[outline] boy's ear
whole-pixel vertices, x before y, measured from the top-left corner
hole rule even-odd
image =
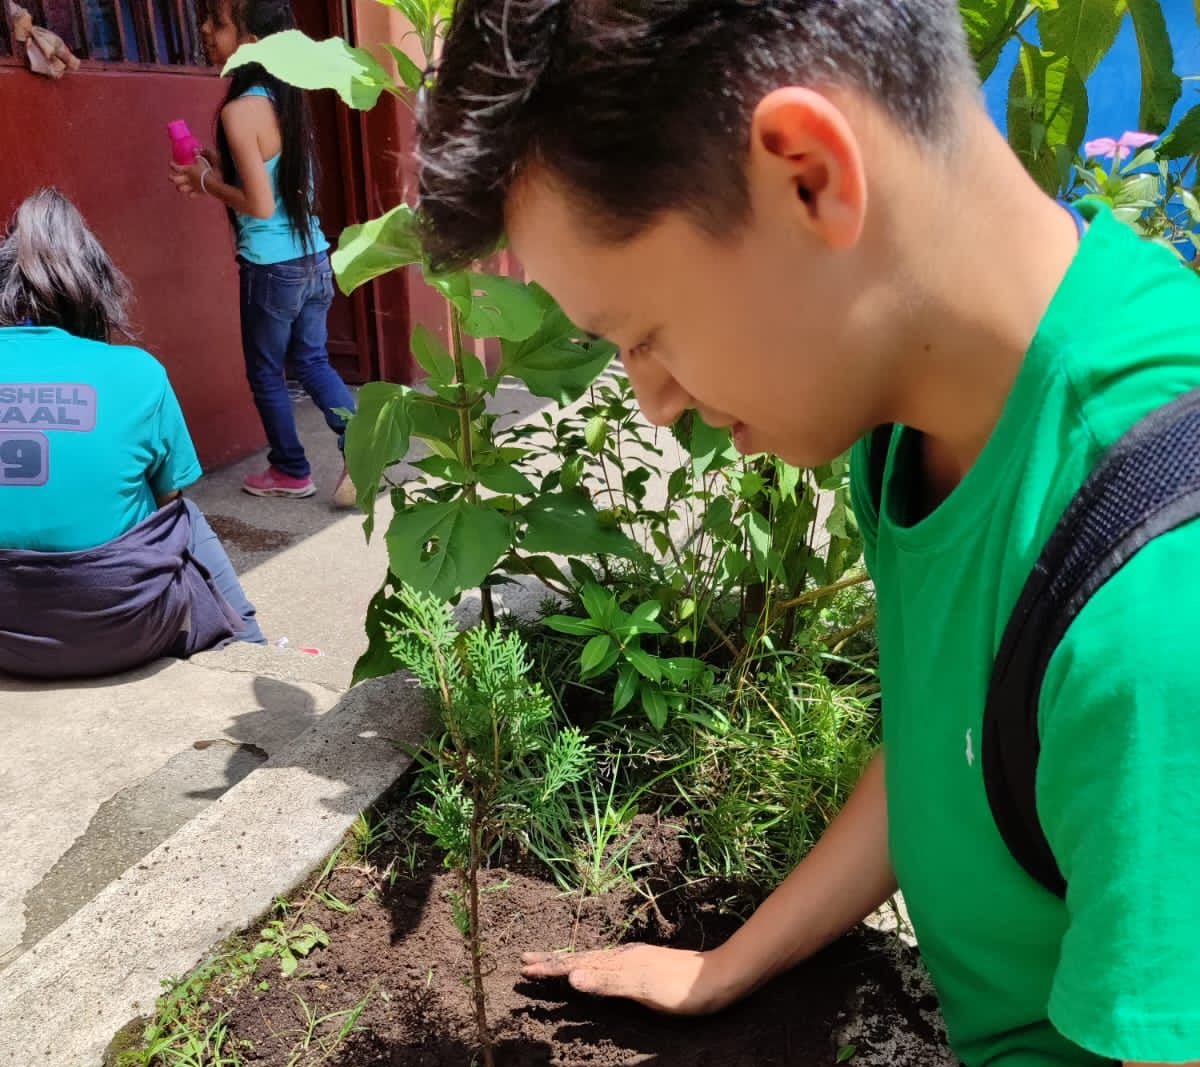
[[[867,196],[864,164],[856,135],[839,107],[826,95],[802,87],[786,87],[769,92],[758,104],[753,115],[751,145],[751,172],[768,194],[785,195],[795,210],[797,217],[832,248],[848,248],[856,244],[862,234]]]

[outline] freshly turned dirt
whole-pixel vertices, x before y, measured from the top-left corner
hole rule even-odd
[[[946,1049],[933,999],[910,950],[894,936],[862,927],[812,961],[780,977],[738,1005],[706,1018],[670,1018],[624,1002],[604,1001],[576,993],[563,982],[529,983],[518,977],[519,952],[529,948],[592,948],[635,939],[698,949],[722,942],[738,923],[695,889],[674,893],[651,880],[655,901],[629,892],[596,898],[563,895],[556,887],[526,872],[493,870],[486,873],[485,914],[491,970],[486,982],[489,1015],[496,1040],[496,1067],[652,1065],[659,1067],[793,1067],[833,1065],[840,1052],[852,1066],[943,1067],[956,1063]],[[328,933],[332,942],[301,961],[295,976],[282,978],[277,960],[262,961],[254,980],[214,1006],[226,1011],[232,1042],[246,1067],[459,1067],[481,1063],[471,1011],[468,956],[452,915],[453,877],[432,866],[390,884],[355,869],[340,869],[322,887],[353,910],[341,914],[312,899],[297,922],[313,921]],[[669,865],[672,839],[648,825],[639,845],[647,858]],[[351,1029],[346,1013],[366,998],[366,1005]],[[305,1020],[330,1016],[314,1029]]]

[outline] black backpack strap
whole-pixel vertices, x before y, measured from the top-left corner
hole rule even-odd
[[[872,431],[868,447],[868,485],[871,499],[878,517],[881,509],[883,486],[887,460],[895,423],[886,423],[877,427]]]
[[[1059,897],[1065,896],[1066,884],[1038,819],[1035,790],[1040,744],[1038,714],[1041,685],[1050,659],[1062,636],[1091,596],[1151,539],[1200,516],[1200,388],[1182,396],[1147,416],[1112,446],[1068,506],[1028,578],[1007,625],[994,662],[984,717],[982,761],[986,789],[994,820],[1011,853],[1033,878]]]

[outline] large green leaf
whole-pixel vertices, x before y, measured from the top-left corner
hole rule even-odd
[[[224,67],[222,74],[227,75],[237,68],[253,63],[259,63],[281,80],[305,90],[334,89],[348,106],[358,109],[371,109],[385,90],[395,91],[397,87],[385,68],[366,50],[350,46],[344,39],[335,37],[317,41],[298,30],[288,30],[271,34],[259,41],[240,46]]]
[[[677,424],[677,435],[693,460],[693,472],[696,477],[701,477],[712,469],[720,470],[736,460],[738,455],[728,428],[715,428],[706,423],[698,413],[692,412],[688,426]]]
[[[1172,111],[1182,92],[1182,81],[1174,69],[1174,53],[1165,18],[1159,0],[1128,0],[1138,43],[1141,66],[1141,95],[1139,117],[1139,129],[1152,132],[1161,132],[1169,124]]]
[[[1161,159],[1176,159],[1200,154],[1200,104],[1188,111],[1156,147],[1156,154]]]
[[[533,394],[567,404],[577,399],[616,356],[616,348],[607,342],[581,340],[583,332],[574,327],[547,291],[532,283],[527,290],[542,308],[543,316],[536,332],[520,342],[502,342],[502,357],[498,373],[522,380]]]
[[[361,387],[356,398],[356,414],[348,421],[345,443],[345,458],[352,481],[357,488],[357,504],[366,514],[364,529],[369,539],[373,531],[375,506],[384,472],[389,466],[405,457],[408,449],[410,433],[409,402],[411,392],[407,387],[383,382],[371,382]]]
[[[1126,0],[1043,0],[1038,21],[1041,42],[1044,48],[1060,56],[1067,56],[1078,74],[1085,79],[1091,75],[1102,58],[1113,46],[1126,10]]]
[[[985,81],[994,69],[1001,53],[1025,7],[1025,0],[960,0],[960,9],[967,32],[971,52],[978,68],[980,80]]]
[[[1064,184],[1071,158],[1078,150],[1087,129],[1088,99],[1083,81],[1067,56],[1059,55],[1024,44],[1010,81],[1008,112],[1009,139],[1014,150],[1031,174],[1047,192],[1054,193]]]
[[[413,331],[411,339],[411,348],[415,359],[428,375],[428,384],[432,386],[453,384],[455,377],[455,367],[453,359],[439,339],[424,325],[418,324]]]
[[[421,67],[401,49],[395,45],[384,42],[383,46],[393,58],[396,63],[400,79],[406,88],[415,91],[419,89],[424,79],[424,73]]]
[[[575,492],[547,493],[527,504],[521,513],[529,524],[520,547],[525,552],[546,552],[567,556],[607,554],[633,558],[641,554],[637,546],[621,529],[604,523],[589,499],[584,494]]]
[[[347,227],[340,236],[338,248],[330,258],[341,290],[348,295],[365,282],[398,268],[421,261],[422,255],[416,228],[416,215],[411,207],[401,204],[379,217],[364,223]]]
[[[535,488],[531,481],[516,468],[502,462],[487,466],[478,466],[475,471],[476,477],[480,484],[494,492],[507,495],[525,495],[535,493]]]
[[[394,657],[384,628],[388,610],[391,606],[396,594],[389,574],[382,586],[371,599],[366,611],[365,628],[368,639],[368,647],[355,664],[352,676],[352,684],[371,678],[393,673],[400,667]]]
[[[746,514],[744,521],[744,528],[749,545],[751,559],[760,579],[765,581],[769,575],[769,561],[771,545],[771,529],[766,517],[755,511],[751,511]]]
[[[425,442],[435,454],[448,458],[458,458],[458,448],[461,435],[461,422],[457,411],[417,392],[413,396],[409,414],[412,435]]]
[[[496,337],[510,341],[522,341],[534,334],[541,324],[544,313],[543,307],[524,282],[511,278],[471,271],[459,271],[441,274],[427,274],[426,279],[431,286],[443,293],[459,312],[464,330],[476,338]]]
[[[464,590],[480,585],[509,546],[511,526],[507,518],[492,508],[460,498],[447,502],[419,503],[396,513],[386,534],[390,571],[400,580],[423,592],[448,600]]]

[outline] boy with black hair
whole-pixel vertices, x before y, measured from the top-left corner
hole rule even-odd
[[[422,206],[428,246],[441,266],[485,254],[505,232],[520,259],[581,327],[616,341],[645,415],[665,426],[689,408],[732,431],[737,448],[818,466],[855,444],[853,490],[878,598],[885,743],[843,811],[808,857],[726,944],[702,953],[638,945],[571,956],[528,954],[527,977],[566,976],[575,988],[676,1012],[715,1011],[826,944],[902,887],[958,1055],[968,1066],[1060,1067],[1200,1061],[1200,954],[1192,936],[1194,885],[1200,878],[1200,826],[1190,797],[1200,771],[1198,522],[1186,523],[1147,544],[1086,603],[1055,649],[1040,690],[1037,815],[1067,886],[1064,900],[1041,887],[1015,861],[991,816],[981,768],[984,705],[997,647],[1022,587],[1058,519],[1101,456],[1139,419],[1200,385],[1200,282],[1173,258],[1094,206],[1076,218],[1036,187],[983,111],[956,4],[946,0],[460,0],[434,83],[421,107]],[[865,440],[878,425],[893,423],[878,505],[869,485]]]

